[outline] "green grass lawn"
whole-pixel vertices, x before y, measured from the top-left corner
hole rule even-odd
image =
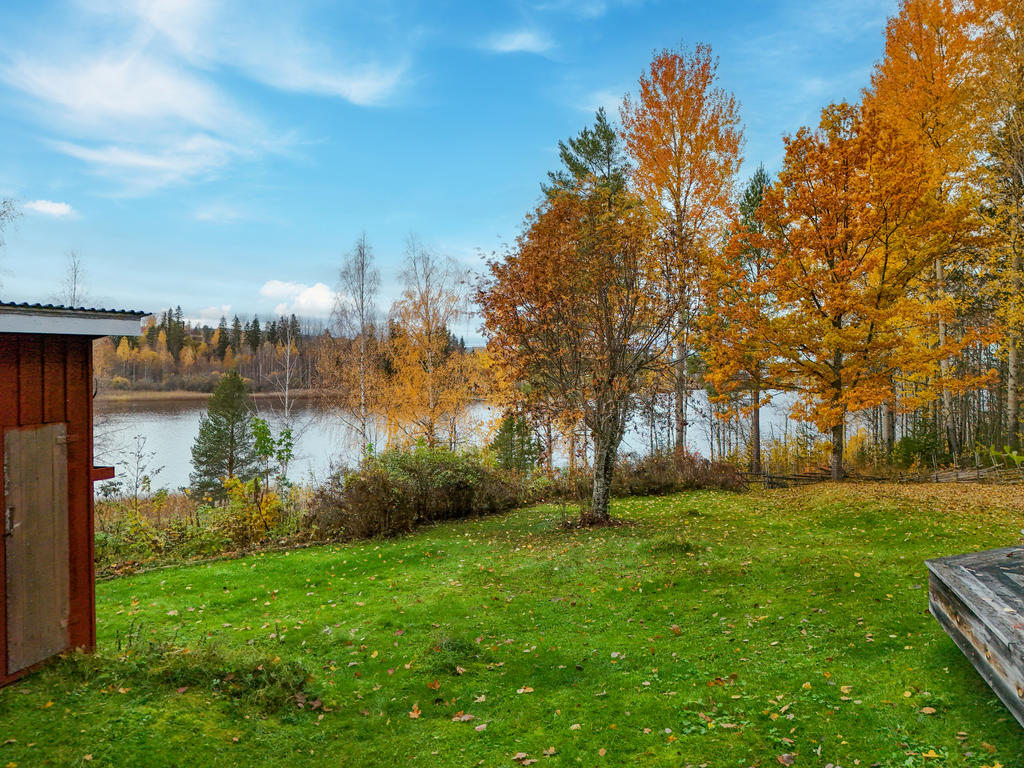
[[[894,496],[899,489],[842,487],[738,495],[704,492],[614,502],[613,512],[627,525],[594,531],[562,531],[558,507],[544,506],[496,517],[433,527],[401,539],[264,554],[116,579],[98,586],[99,654],[71,656],[0,692],[0,766],[353,765],[500,766],[535,758],[539,765],[746,766],[1024,766],[1024,733],[928,613],[925,559],[1018,542],[1022,512],[997,504],[975,509],[982,491],[963,488],[963,503]]]

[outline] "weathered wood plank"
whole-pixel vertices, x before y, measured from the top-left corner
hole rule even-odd
[[[928,561],[929,578],[929,610],[1022,726],[1024,726],[1024,548],[1010,547]]]
[[[11,675],[68,648],[68,624],[70,605],[66,426],[61,424],[7,430],[4,436],[5,512],[6,670]]]

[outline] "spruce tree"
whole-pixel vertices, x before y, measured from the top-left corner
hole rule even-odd
[[[526,475],[534,469],[543,450],[543,446],[535,434],[529,422],[524,416],[513,413],[506,413],[490,446],[490,450],[494,452],[495,459],[500,467]]]
[[[230,345],[229,332],[226,319],[223,315],[218,326],[218,341],[216,349],[217,357],[222,361]]]
[[[238,315],[233,318],[230,335],[230,345],[233,352],[237,355],[242,352],[243,334],[243,327]]]
[[[190,476],[193,492],[202,497],[210,497],[220,502],[225,496],[224,478],[235,477],[247,481],[258,473],[258,464],[251,424],[251,416],[244,381],[236,371],[229,371],[222,376],[211,397],[207,413],[201,419],[198,434],[192,448],[193,471]]]
[[[262,333],[258,317],[255,317],[246,329],[246,341],[253,353],[257,352],[262,342]]]

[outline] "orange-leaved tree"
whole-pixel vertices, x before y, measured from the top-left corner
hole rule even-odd
[[[784,166],[776,183],[766,191],[758,215],[766,229],[761,245],[769,251],[769,261],[755,286],[762,295],[772,297],[773,311],[752,328],[773,351],[769,369],[774,380],[792,383],[800,397],[794,414],[832,436],[832,476],[842,478],[846,414],[893,400],[892,371],[910,364],[925,365],[928,357],[915,344],[914,332],[936,308],[911,288],[930,260],[929,239],[944,236],[932,230],[936,204],[920,149],[870,110],[842,103],[824,109],[818,130],[803,128],[787,139]]]
[[[679,310],[680,297],[665,281],[665,259],[652,235],[650,218],[642,202],[629,193],[614,194],[592,177],[572,189],[554,190],[528,218],[515,246],[490,265],[490,275],[477,292],[490,352],[510,371],[510,378],[528,384],[518,390],[521,396],[553,404],[559,413],[579,413],[592,438],[594,450],[592,499],[589,511],[580,512],[583,522],[607,522],[612,473],[634,396],[647,374],[665,363],[671,327]]]
[[[734,97],[717,86],[717,62],[708,45],[698,44],[693,51],[664,50],[656,55],[640,81],[637,98],[627,96],[620,111],[627,152],[632,165],[631,183],[654,215],[658,235],[667,245],[667,276],[680,300],[675,333],[676,448],[685,448],[689,386],[687,365],[694,346],[694,335],[704,258],[713,241],[727,225],[735,174],[739,166],[742,137],[738,108]]]

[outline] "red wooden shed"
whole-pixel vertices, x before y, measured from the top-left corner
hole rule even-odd
[[[67,649],[95,646],[95,610],[93,554],[93,481],[113,477],[113,469],[93,467],[93,411],[92,340],[106,335],[139,336],[143,312],[73,308],[49,305],[0,303],[0,455],[2,459],[4,540],[0,552],[0,687],[14,680],[44,660]]]

